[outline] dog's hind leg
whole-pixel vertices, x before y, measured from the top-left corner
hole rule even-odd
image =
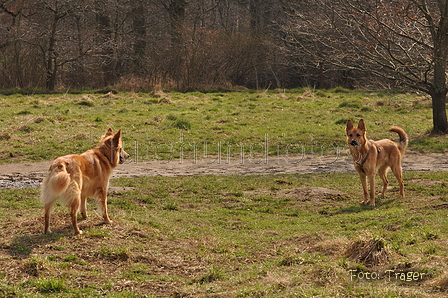
[[[389,182],[387,178],[387,172],[389,167],[386,165],[382,167],[378,170],[378,173],[383,182],[383,187],[381,195],[384,197],[388,187]]]
[[[400,195],[403,199],[404,197],[404,182],[402,178],[402,169],[401,164],[397,164],[390,168],[397,179],[400,187]]]
[[[63,199],[67,206],[68,206],[70,210],[71,220],[75,235],[82,234],[82,232],[79,228],[77,221],[77,213],[80,206],[81,200],[81,190],[79,185],[76,181],[72,180],[66,191],[63,195]]]
[[[49,228],[50,222],[50,216],[52,207],[57,199],[59,195],[54,193],[51,188],[51,185],[48,185],[48,181],[46,179],[43,184],[42,190],[41,193],[41,201],[44,205],[45,214],[44,215],[44,234],[51,233],[51,232]]]
[[[82,234],[82,232],[79,228],[77,221],[77,215],[78,209],[80,205],[80,199],[78,196],[78,198],[73,200],[71,205],[70,208],[72,225],[74,230],[75,235]]]
[[[83,219],[87,219],[87,211],[86,204],[87,198],[85,196],[81,196],[81,200],[80,211]]]
[[[43,182],[41,192],[40,200],[43,205],[45,210],[44,221],[44,233],[49,233],[51,232],[49,228],[50,222],[50,216],[52,207],[58,197],[62,196],[62,195],[66,190],[70,183],[70,177],[66,170],[66,163],[61,161],[56,160],[50,167],[50,172]]]
[[[50,219],[51,209],[55,200],[51,201],[53,202],[47,203],[44,207],[45,211],[44,220],[44,234],[51,233],[51,230],[49,229]]]

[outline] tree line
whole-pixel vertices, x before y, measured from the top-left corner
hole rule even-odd
[[[293,21],[291,17],[295,10],[313,12],[307,1],[281,0],[138,0],[134,1],[116,0],[0,0],[0,66],[0,88],[24,88],[37,87],[52,90],[56,88],[77,89],[85,87],[98,88],[105,86],[117,86],[129,89],[148,89],[157,84],[179,90],[190,90],[221,87],[240,86],[251,88],[285,88],[301,86],[309,86],[321,88],[337,85],[354,88],[353,75],[348,71],[305,56],[301,49],[288,46],[286,23]]]
[[[0,59],[1,63],[0,88],[44,87],[49,90],[56,88],[78,88],[87,87],[98,88],[103,86],[122,85],[129,88],[148,88],[158,84],[181,90],[188,90],[216,86],[238,85],[253,88],[291,86],[294,82],[288,82],[283,67],[285,61],[275,45],[278,41],[275,20],[285,18],[285,7],[280,0],[137,0],[133,1],[119,0],[0,0]]]
[[[157,85],[176,90],[194,90],[224,88],[239,86],[261,89],[305,86],[328,88],[337,85],[350,88],[362,86],[394,88],[403,87],[422,91],[430,95],[433,101],[434,131],[446,132],[448,128],[446,117],[446,74],[448,51],[448,0],[386,0],[370,1],[348,0],[94,0],[0,0],[0,88],[29,88],[62,89],[99,88],[107,86],[130,90],[150,89]]]

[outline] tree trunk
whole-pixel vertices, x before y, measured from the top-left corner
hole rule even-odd
[[[171,0],[168,6],[164,6],[169,15],[170,27],[172,44],[175,48],[183,44],[184,25],[185,19],[186,8],[189,3],[185,0]]]
[[[439,2],[439,8],[441,12],[441,17],[437,33],[432,35],[435,37],[434,44],[434,82],[430,92],[429,92],[432,98],[433,112],[433,132],[446,134],[448,131],[448,124],[446,112],[446,96],[448,90],[446,84],[446,75],[448,52],[448,1],[444,0]]]
[[[49,40],[49,45],[47,50],[46,73],[46,89],[50,91],[54,90],[55,86],[57,67],[57,61],[55,48],[56,42],[56,35],[58,22],[60,18],[57,13],[57,11],[53,11],[54,13],[52,25]]]
[[[165,5],[165,8],[168,13],[170,25],[171,45],[172,50],[171,61],[172,68],[170,72],[172,79],[177,82],[178,88],[183,89],[189,86],[188,79],[188,70],[186,66],[185,36],[186,32],[185,27],[186,9],[189,3],[185,0],[170,0],[168,5]]]
[[[112,23],[108,14],[106,10],[101,6],[103,5],[99,0],[96,4],[96,19],[97,21],[100,41],[102,44],[102,61],[101,61],[103,76],[103,86],[108,86],[112,85],[115,81],[115,73],[114,54],[114,50],[112,44],[114,44],[112,34],[113,32],[112,27]]]
[[[134,65],[134,70],[137,74],[141,68],[144,61],[145,54],[146,48],[146,27],[145,12],[145,8],[142,2],[137,2],[135,7],[132,12],[133,23],[132,21],[135,42],[133,46],[134,55],[133,59]]]
[[[440,133],[445,134],[448,132],[447,116],[446,111],[446,89],[444,92],[432,93],[431,95],[432,99],[433,121],[433,133],[440,134]]]
[[[52,62],[52,57],[51,59],[49,58],[48,62],[49,66],[51,64],[53,64],[53,68],[51,70],[50,67],[47,71],[46,78],[46,90],[48,91],[52,91],[55,89],[56,83],[56,77],[57,71],[56,62]]]
[[[432,99],[433,121],[433,133],[440,134],[440,133],[445,134],[448,132],[448,124],[446,110],[446,96],[448,90],[446,86],[446,73],[445,71],[447,64],[446,60],[447,56],[446,55],[447,49],[443,47],[446,46],[448,40],[446,37],[440,39],[445,39],[445,41],[441,42],[442,46],[441,49],[436,50],[435,58],[434,75],[434,81],[433,85],[430,89],[429,93]]]

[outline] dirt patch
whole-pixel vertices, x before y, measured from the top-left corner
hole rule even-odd
[[[205,175],[245,175],[288,174],[315,174],[348,173],[356,174],[351,157],[345,151],[325,156],[313,155],[289,157],[268,156],[262,159],[245,159],[237,156],[232,159],[218,161],[218,160],[207,161],[201,160],[178,160],[164,161],[156,160],[148,162],[135,162],[119,165],[114,171],[112,178],[126,177],[163,176],[173,177],[178,176]],[[0,166],[0,188],[13,188],[38,187],[47,173],[51,161],[43,161],[34,163],[4,164]],[[443,153],[422,154],[415,152],[408,152],[403,159],[403,171],[448,171],[448,156]],[[319,196],[317,189],[312,195]]]
[[[324,234],[314,233],[302,235],[283,239],[277,242],[277,245],[285,247],[288,246],[293,246],[297,248],[296,252],[300,253],[309,252],[321,252],[328,255],[342,254],[347,246],[347,239],[344,238],[328,239],[328,235]]]

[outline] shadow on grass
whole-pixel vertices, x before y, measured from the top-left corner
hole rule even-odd
[[[349,206],[344,208],[342,208],[332,213],[328,213],[328,215],[334,216],[333,215],[347,214],[360,213],[360,212],[373,210],[380,207],[384,206],[388,206],[392,204],[395,200],[394,199],[390,199],[385,201],[381,200],[382,201],[378,200],[376,202],[376,206],[364,205],[361,204]]]
[[[9,246],[9,254],[17,259],[25,259],[30,257],[33,252],[33,250],[39,247],[54,243],[67,236],[66,231],[60,230],[62,231],[53,232],[49,234],[33,234],[21,235],[13,238],[12,242]]]
[[[43,247],[54,243],[58,243],[61,239],[65,239],[80,236],[73,233],[73,229],[71,225],[67,225],[64,227],[51,229],[51,233],[47,234],[43,234],[42,232],[37,232],[37,229],[33,229],[30,233],[18,235],[12,239],[11,243],[6,248],[10,255],[17,259],[25,259],[31,256],[36,248]],[[101,221],[97,223],[89,223],[89,226],[81,227],[84,231],[109,225]],[[94,232],[91,236],[98,237],[107,237],[108,232],[99,230]],[[79,219],[78,222],[81,223],[85,219]],[[57,244],[54,249],[58,249]]]

